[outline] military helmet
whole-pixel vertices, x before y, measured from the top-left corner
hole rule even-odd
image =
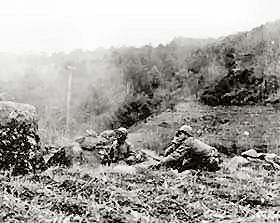
[[[183,125],[183,127],[182,125],[178,131],[181,132],[183,132],[188,135],[191,136],[192,136],[192,131],[193,131],[191,126],[187,125]]]
[[[118,133],[124,136],[127,136],[128,134],[128,132],[126,128],[123,127],[119,127],[121,128],[116,129],[116,133]]]

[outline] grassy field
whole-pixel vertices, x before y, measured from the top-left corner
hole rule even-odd
[[[273,219],[275,222],[280,221],[280,193],[279,188],[280,174],[273,171],[269,171],[257,166],[243,168],[235,172],[230,172],[224,169],[215,173],[203,172],[192,170],[178,174],[177,171],[170,170],[150,171],[144,168],[119,166],[99,169],[94,169],[84,166],[76,166],[70,169],[55,168],[41,174],[17,178],[1,177],[1,188],[0,203],[1,212],[0,216],[1,222],[204,222],[250,222],[260,222]]]
[[[222,169],[215,173],[196,170],[191,170],[180,173],[175,170],[170,170],[161,169],[157,171],[147,169],[145,164],[130,167],[122,165],[95,168],[85,165],[75,165],[71,168],[53,167],[42,173],[21,177],[12,177],[6,172],[2,172],[0,176],[0,222],[175,222],[280,222],[280,173],[260,163],[254,163],[248,166],[235,169],[231,169],[229,164],[234,152],[239,153],[243,150],[261,145],[260,149],[264,149],[270,152],[279,152],[278,148],[279,143],[278,138],[280,127],[278,109],[260,106],[252,107],[218,107],[212,108],[191,100],[178,104],[173,112],[167,111],[151,118],[140,124],[130,129],[129,139],[134,145],[136,149],[144,148],[153,150],[159,153],[167,146],[175,131],[181,124],[187,123],[193,126],[198,137],[212,144],[225,145],[219,148],[224,158]],[[230,152],[221,150],[232,146],[236,145],[236,150]],[[243,135],[244,131],[249,131],[249,136]]]

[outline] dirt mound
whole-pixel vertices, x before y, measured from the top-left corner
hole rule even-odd
[[[258,104],[265,101],[271,94],[276,92],[279,87],[279,82],[276,76],[265,76],[259,77],[255,76],[252,70],[243,69],[245,70],[232,70],[224,77],[220,80],[205,88],[200,98],[203,103],[214,106],[219,105],[241,105]]]
[[[45,165],[44,160],[40,152],[40,139],[38,133],[37,117],[37,113],[35,107],[29,105],[10,102],[0,102],[0,169],[10,169],[13,175],[23,174],[40,169],[44,169]]]

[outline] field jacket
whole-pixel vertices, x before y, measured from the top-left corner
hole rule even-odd
[[[202,159],[200,160],[218,156],[218,152],[217,152],[216,148],[212,147],[193,137],[189,137],[179,144],[177,144],[173,143],[167,150],[165,155],[167,156],[161,160],[161,164],[164,165],[169,163],[172,162],[187,160],[191,158]]]

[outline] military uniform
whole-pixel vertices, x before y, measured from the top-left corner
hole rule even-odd
[[[110,156],[112,160],[113,161],[122,160],[128,157],[130,152],[131,145],[126,142],[125,142],[121,144],[116,140],[112,144],[110,152]]]
[[[165,152],[165,157],[155,166],[164,166],[176,168],[180,172],[189,169],[197,168],[206,170],[211,171],[215,171],[219,169],[219,165],[221,162],[217,149],[204,143],[200,140],[196,139],[189,134],[183,136],[178,136],[176,135],[172,141],[172,145],[167,148]]]
[[[144,156],[140,153],[134,152],[132,149],[132,145],[125,140],[127,136],[127,132],[126,129],[122,128],[116,129],[117,135],[120,134],[120,138],[113,141],[113,142],[110,148],[109,155],[111,162],[114,162],[123,161],[130,165],[138,163],[144,161]]]

